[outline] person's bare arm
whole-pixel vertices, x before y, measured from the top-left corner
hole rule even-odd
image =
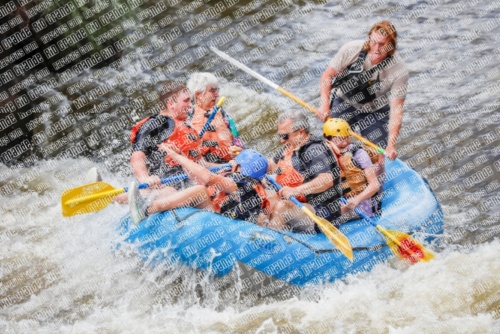
[[[146,156],[144,152],[140,151],[134,151],[131,156],[130,162],[133,170],[134,175],[140,182],[144,182],[151,185],[158,185],[161,183],[161,179],[157,175],[150,176],[148,169],[146,165]]]
[[[321,193],[329,189],[333,186],[333,177],[331,173],[321,173],[311,181],[304,183],[298,187],[301,193],[305,195]]]
[[[301,185],[296,187],[283,187],[279,192],[280,196],[284,198],[288,198],[291,196],[296,196],[300,194],[306,195],[311,194],[315,194],[323,192],[329,189],[333,186],[333,177],[331,173],[321,173],[312,180]]]
[[[393,160],[397,157],[396,144],[399,133],[402,125],[402,121],[403,109],[405,99],[395,99],[390,102],[390,114],[389,125],[388,142],[386,150],[387,157],[392,160]]]
[[[330,94],[332,87],[332,81],[334,77],[338,74],[332,67],[328,66],[321,76],[320,81],[320,94],[321,102],[317,117],[324,122],[329,115],[330,111]]]
[[[204,185],[210,186],[215,185],[221,190],[227,193],[231,193],[237,191],[237,188],[235,182],[223,176],[215,174],[211,172],[206,168],[184,156],[178,153],[174,150],[167,144],[162,144],[158,146],[160,150],[166,151],[170,157],[174,159],[182,166],[189,176],[189,177],[194,179],[198,183]]]

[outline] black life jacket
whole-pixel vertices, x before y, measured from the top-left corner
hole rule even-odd
[[[332,91],[334,92],[332,100],[336,97],[335,92],[339,89],[345,97],[351,101],[361,104],[365,104],[371,102],[376,99],[376,92],[380,90],[381,83],[380,80],[380,71],[390,63],[393,56],[389,56],[369,70],[363,72],[363,67],[368,51],[362,50],[355,61],[343,69],[335,78],[332,84]],[[371,79],[374,73],[378,72],[376,80]]]
[[[260,212],[269,208],[270,204],[265,195],[265,191],[263,185],[258,181],[252,178],[244,176],[240,173],[232,173],[227,175],[227,177],[231,177],[236,183],[238,190],[237,192],[231,194],[227,194],[219,192],[213,200],[216,205],[220,206],[220,213],[233,219],[243,220],[256,223]]]
[[[327,164],[333,177],[333,182],[337,195],[332,200],[337,201],[340,197],[342,192],[340,182],[340,168],[338,165],[337,160],[329,148],[325,146],[325,139],[312,137],[309,141],[292,154],[292,163],[295,169],[304,176],[303,183],[308,182],[313,179],[314,174],[311,170],[310,164],[312,160],[307,157],[305,153],[309,146],[316,144],[321,144],[324,148],[322,152],[326,154],[328,160],[323,162]],[[309,202],[320,194],[309,194],[305,196],[308,203]]]

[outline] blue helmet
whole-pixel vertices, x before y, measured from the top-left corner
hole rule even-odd
[[[267,158],[258,152],[250,149],[247,149],[242,151],[236,156],[235,160],[238,165],[240,165],[241,169],[240,173],[245,176],[260,180],[264,177],[268,169],[268,163]]]

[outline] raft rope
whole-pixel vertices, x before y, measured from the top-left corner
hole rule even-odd
[[[277,233],[287,237],[303,245],[308,248],[316,254],[326,253],[339,252],[341,251],[337,249],[317,249],[303,241],[287,234],[279,230],[277,230],[267,227],[269,229]],[[351,249],[358,251],[368,250],[369,251],[375,251],[380,252],[380,251],[382,247],[386,246],[386,244],[380,244],[382,245],[377,245],[369,247],[354,247]]]
[[[303,241],[287,234],[282,231],[266,227],[266,228],[293,240],[301,244],[309,249],[316,254],[328,253],[339,252],[341,251],[337,249],[317,249]],[[213,212],[206,210],[199,209],[199,210],[192,212],[181,218],[180,218],[173,208],[171,211],[175,218],[178,223],[182,223],[183,222],[190,217],[198,213],[203,212],[208,212],[213,213]],[[380,252],[381,248],[388,245],[384,244],[368,247],[353,247],[353,250],[360,251],[366,250],[367,251],[375,251]],[[284,238],[287,243],[286,239]]]

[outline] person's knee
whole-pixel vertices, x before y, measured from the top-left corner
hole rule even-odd
[[[284,221],[287,222],[293,219],[299,214],[298,207],[289,201],[279,201],[274,210],[274,213],[281,216]]]

